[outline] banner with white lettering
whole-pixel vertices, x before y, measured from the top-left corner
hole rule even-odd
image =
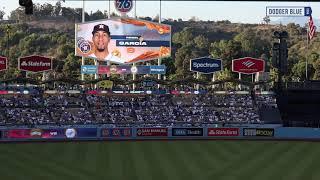
[[[312,10],[311,7],[307,7],[291,6],[269,6],[267,7],[266,8],[266,16],[275,17],[294,17],[309,16],[312,14]]]

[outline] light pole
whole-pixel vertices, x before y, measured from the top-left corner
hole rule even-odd
[[[282,81],[282,76],[286,73],[287,69],[287,55],[288,57],[287,48],[287,43],[285,39],[288,38],[288,34],[286,31],[278,32],[280,31],[275,31],[274,34],[274,38],[278,38],[278,42],[273,44],[275,45],[274,46],[273,50],[278,51],[278,60],[276,63],[278,66],[278,90],[280,90]]]
[[[11,27],[12,26],[8,25],[6,27],[7,40],[6,44],[7,54],[6,55],[8,59],[9,56],[9,43],[10,33]]]

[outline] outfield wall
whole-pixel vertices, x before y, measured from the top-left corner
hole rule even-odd
[[[248,127],[242,128],[232,127],[216,128],[218,127],[192,128],[175,127],[165,128],[104,128],[98,127],[92,128],[66,128],[59,127],[55,128],[22,128],[0,129],[0,141],[43,141],[86,140],[126,140],[149,139],[220,139],[218,138],[227,139],[301,139],[320,140],[320,128],[293,128],[289,127],[269,128],[252,128]]]

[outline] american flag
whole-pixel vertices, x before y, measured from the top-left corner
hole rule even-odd
[[[309,27],[308,37],[310,41],[313,37],[317,36],[316,35],[316,26],[315,26],[313,21],[312,16],[309,16],[309,20],[308,27],[309,25],[308,29]]]

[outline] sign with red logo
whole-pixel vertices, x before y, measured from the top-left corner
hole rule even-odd
[[[137,136],[168,136],[168,129],[166,128],[138,128],[137,131]]]
[[[239,136],[239,128],[208,128],[208,136]]]
[[[6,70],[7,68],[7,58],[5,57],[1,57],[0,55],[0,71]]]
[[[258,59],[250,57],[246,57],[244,58],[236,59],[232,60],[232,71],[235,72],[246,74],[251,74],[259,72],[263,72],[265,69],[265,61],[261,59]]]
[[[35,56],[31,56],[23,57],[19,58],[18,67],[19,65],[19,70],[34,72],[41,72],[45,71],[52,70],[52,59],[50,58],[45,57],[41,56],[33,55]]]

